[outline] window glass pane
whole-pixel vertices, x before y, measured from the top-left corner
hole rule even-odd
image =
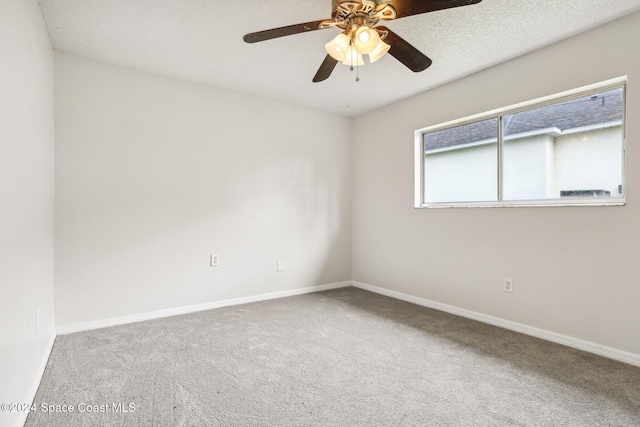
[[[623,134],[622,127],[623,89],[612,90],[522,112],[504,116],[502,124],[504,145],[503,152],[503,200],[531,200],[585,197],[607,198],[621,196],[622,182],[622,154]]]
[[[498,123],[497,119],[490,119],[430,133],[424,135],[425,156],[424,161],[424,199],[425,203],[442,202],[470,202],[497,201],[497,141]]]

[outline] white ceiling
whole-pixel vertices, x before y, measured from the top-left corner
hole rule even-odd
[[[271,28],[331,18],[331,0],[134,0],[39,0],[48,29],[55,49],[125,67],[215,87],[279,100],[349,116],[354,116],[399,100],[477,71],[630,13],[640,10],[640,0],[485,0],[478,4],[404,18],[384,24],[433,59],[433,66],[420,73],[413,73],[388,54],[377,63],[360,67],[360,82],[355,82],[354,75],[346,66],[339,64],[329,79],[320,83],[312,83],[312,78],[325,57],[324,44],[340,32],[336,29],[328,29],[251,44],[243,43],[243,34]]]

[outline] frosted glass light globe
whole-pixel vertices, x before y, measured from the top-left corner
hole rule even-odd
[[[361,26],[357,29],[354,40],[354,45],[357,51],[362,54],[368,54],[374,50],[380,41],[380,37],[378,33],[375,29],[370,28],[366,26]]]
[[[342,64],[350,66],[360,66],[364,65],[363,56],[353,46],[349,46],[346,53],[346,57]]]
[[[344,61],[346,57],[347,50],[349,46],[350,42],[348,36],[343,33],[337,36],[330,42],[325,45],[325,49],[329,55],[333,58],[338,61]]]

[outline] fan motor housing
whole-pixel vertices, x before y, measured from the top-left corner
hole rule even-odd
[[[335,10],[339,5],[339,4],[351,1],[352,3],[354,0],[332,0],[332,7],[331,12],[335,11]],[[382,3],[381,2],[374,0],[368,0],[371,2],[378,4]],[[355,1],[359,2],[360,1],[356,0]]]
[[[355,23],[354,18],[366,21],[358,23],[360,25],[366,25],[370,27],[374,26],[381,20],[392,20],[396,18],[396,11],[393,6],[387,3],[380,4],[375,0],[332,0],[332,4],[334,8],[332,12],[333,24],[345,29],[350,27]],[[324,25],[328,24],[325,28],[332,25],[326,20]]]
[[[332,15],[340,5],[344,3],[357,3],[362,4],[362,0],[332,0],[332,4],[331,13]],[[378,5],[379,3],[378,1],[374,0],[365,0],[366,2],[371,3]]]

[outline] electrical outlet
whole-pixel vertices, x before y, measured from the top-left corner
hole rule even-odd
[[[514,288],[513,280],[510,278],[505,278],[504,280],[503,289],[506,293],[507,292],[513,293],[513,286]]]
[[[284,261],[280,260],[278,260],[277,263],[277,272],[283,272],[284,270]]]
[[[218,266],[219,264],[219,255],[213,254],[214,255],[210,255],[210,266],[213,267]]]

